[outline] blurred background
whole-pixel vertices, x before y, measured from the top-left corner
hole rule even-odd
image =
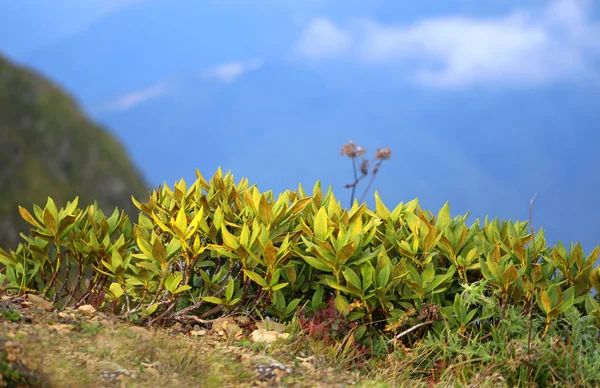
[[[418,197],[423,208],[435,212],[448,200],[454,215],[471,211],[470,221],[485,217],[528,220],[531,197],[536,193],[533,226],[546,228],[548,243],[580,241],[587,254],[600,242],[600,160],[598,156],[600,111],[600,7],[594,0],[424,0],[420,1],[296,0],[0,0],[0,247],[16,245],[18,232],[25,227],[18,217],[17,203],[30,209],[33,202],[43,205],[50,194],[62,205],[79,193],[84,203],[96,199],[108,209],[118,205],[133,213],[129,195],[146,196],[148,189],[183,178],[192,182],[196,167],[209,179],[219,167],[276,194],[301,184],[309,190],[318,179],[347,207],[351,193],[343,186],[353,181],[351,160],[340,155],[342,145],[352,139],[372,157],[378,147],[391,147],[392,159],[385,162],[366,198],[371,206],[375,189],[389,208]],[[360,196],[367,182],[361,182],[356,193]]]

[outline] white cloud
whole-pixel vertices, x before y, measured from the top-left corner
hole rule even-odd
[[[319,23],[326,25],[339,36],[354,37],[351,42],[345,42],[344,48],[351,46],[353,50],[340,50],[339,46],[332,45],[330,50],[312,33],[314,23],[308,26],[299,41],[302,45],[304,57],[311,60],[320,60],[338,57],[352,59],[363,65],[398,66],[408,67],[412,79],[422,84],[438,87],[457,87],[487,82],[525,84],[538,84],[592,72],[589,59],[600,54],[599,28],[586,17],[587,3],[575,0],[556,0],[542,10],[518,10],[508,15],[490,19],[480,19],[464,17],[440,17],[420,20],[410,25],[383,25],[372,20],[362,20],[345,28],[337,26],[330,21],[319,18]],[[309,55],[311,46],[319,55]]]
[[[125,111],[133,108],[136,106],[169,93],[191,79],[199,77],[198,72],[182,74],[151,85],[145,88],[128,92],[106,103],[100,105],[97,111],[104,112],[110,112]],[[224,83],[234,82],[248,72],[254,70],[261,68],[263,64],[260,60],[253,60],[249,61],[236,61],[222,64],[200,71],[200,77],[216,79]]]
[[[302,56],[312,59],[322,59],[334,57],[344,53],[349,49],[352,42],[351,36],[349,32],[337,26],[326,18],[320,17],[314,19],[306,29],[299,40],[295,48],[296,52]]]
[[[221,64],[210,69],[205,73],[209,77],[213,77],[223,82],[233,82],[246,73],[253,70],[256,70],[262,67],[262,62],[258,60],[254,60],[245,62],[238,61]]]
[[[106,104],[102,110],[107,111],[122,111],[130,109],[140,104],[163,95],[170,91],[173,83],[165,82],[161,82],[145,88],[127,93]]]

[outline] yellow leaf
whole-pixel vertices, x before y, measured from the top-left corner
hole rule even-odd
[[[541,303],[542,305],[545,313],[548,314],[552,309],[551,303],[548,295],[546,291],[544,290],[540,292]]]
[[[26,209],[20,206],[18,206],[19,212],[23,219],[32,225],[40,229],[44,229],[42,227],[33,217]]]
[[[275,248],[272,242],[273,241],[269,239],[264,249],[263,256],[264,259],[267,265],[271,268],[273,267],[277,259],[277,253]]]
[[[53,215],[48,209],[44,209],[43,215],[44,223],[49,232],[54,236],[56,236],[58,229],[57,231],[58,225],[57,220]]]
[[[295,215],[301,212],[305,209],[308,204],[312,201],[311,197],[307,198],[304,198],[296,201],[290,208],[287,212],[287,214],[291,215]]]
[[[187,229],[188,225],[187,220],[187,216],[183,206],[179,209],[177,216],[176,217],[175,224],[177,227],[184,235],[187,234]]]
[[[428,252],[432,249],[435,244],[436,240],[436,232],[435,228],[432,227],[428,229],[428,233],[427,234],[423,240],[423,248],[424,252]]]
[[[262,222],[266,224],[270,224],[273,216],[271,206],[264,195],[263,194],[260,198],[259,207],[259,214]]]
[[[223,242],[226,246],[233,249],[234,250],[238,248],[240,246],[239,239],[228,231],[224,224],[221,229],[222,234]]]
[[[153,213],[151,214],[152,218],[161,229],[166,232],[172,233],[171,229],[164,224],[156,214]]]
[[[196,232],[202,219],[203,219],[203,209],[201,206],[200,208],[196,210],[195,215],[190,224],[191,228],[191,229],[186,236],[186,240],[192,237]]]

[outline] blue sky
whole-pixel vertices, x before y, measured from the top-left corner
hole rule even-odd
[[[300,181],[309,189],[317,179],[333,187],[338,198],[347,204],[350,193],[342,187],[352,180],[350,160],[339,156],[339,148],[351,138],[372,156],[377,147],[391,147],[392,159],[385,163],[373,186],[390,207],[419,196],[423,207],[436,211],[449,199],[454,215],[471,210],[471,221],[486,215],[508,219],[527,219],[530,198],[537,192],[533,225],[545,227],[550,243],[580,241],[587,252],[600,242],[600,188],[598,155],[600,111],[600,7],[591,0],[524,1],[498,0],[399,1],[267,0],[178,0],[0,0],[0,51],[19,62],[35,68],[65,87],[91,116],[121,138],[151,185],[192,177],[196,167],[210,177],[219,165],[265,190],[295,189]],[[372,189],[367,198],[372,204]]]

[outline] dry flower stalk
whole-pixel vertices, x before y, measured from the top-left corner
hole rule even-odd
[[[375,164],[371,172],[372,176],[359,202],[362,202],[381,166],[383,161],[391,159],[391,152],[390,148],[377,148],[374,158],[371,162],[364,158],[362,160],[357,166],[357,159],[367,153],[365,149],[357,145],[351,140],[342,146],[340,154],[342,156],[347,156],[352,159],[352,163],[354,175],[354,182],[346,185],[343,187],[352,189],[350,203],[350,207],[354,201],[356,187],[359,181],[368,175],[370,165]],[[358,176],[358,171],[360,171],[361,176]]]

